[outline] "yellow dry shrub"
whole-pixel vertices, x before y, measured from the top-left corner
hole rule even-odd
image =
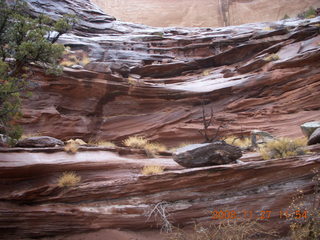
[[[267,27],[263,28],[263,31],[273,31],[274,29],[270,27]]]
[[[153,165],[147,165],[149,166],[144,166],[144,167],[141,172],[144,176],[145,175],[160,174],[161,173],[164,171],[164,167],[163,166]]]
[[[224,140],[227,144],[228,144],[243,148],[246,148],[251,146],[252,145],[251,140],[249,137],[241,138],[239,138],[235,136],[230,136],[228,137]]]
[[[81,177],[79,176],[74,172],[65,172],[59,177],[58,182],[58,186],[61,187],[71,187],[76,185],[81,181]]]
[[[266,239],[270,239],[271,235],[273,240],[277,235],[275,231],[270,231],[262,224],[256,221],[251,221],[247,220],[241,221],[233,220],[224,220],[217,224],[212,224],[208,226],[202,226],[201,224],[195,225],[193,230],[188,232],[178,228],[174,228],[172,232],[167,234],[167,239],[170,240],[243,240],[254,239],[253,236],[258,235],[269,237]]]
[[[79,65],[84,66],[91,62],[90,61],[90,60],[87,53],[82,51],[79,51],[73,52],[69,50],[64,52],[66,53],[65,54],[63,59],[60,63],[60,65],[67,67],[70,67],[74,65]]]
[[[150,157],[154,157],[157,153],[162,152],[167,150],[166,146],[163,145],[159,143],[148,143],[144,146],[144,150],[145,150],[147,155]]]
[[[263,59],[265,60],[263,61],[271,62],[272,61],[276,61],[280,59],[280,57],[276,54],[271,54]]]
[[[68,143],[66,146],[65,144],[64,151],[68,153],[73,154],[77,153],[78,149],[79,149],[79,145],[74,142],[72,142]]]
[[[68,143],[66,144],[71,143],[81,145],[86,145],[88,144],[81,139],[77,139],[73,140],[75,139],[71,139],[65,142]]]
[[[209,70],[204,70],[202,73],[203,76],[207,76],[210,75],[211,71]]]
[[[115,144],[109,141],[100,141],[96,143],[96,145],[102,147],[107,147],[114,148],[117,146]]]
[[[306,154],[308,152],[303,149],[307,144],[307,142],[306,138],[288,139],[290,138],[281,138],[276,140],[267,143],[259,150],[263,158],[266,159],[284,158],[293,156],[302,155]]]
[[[99,146],[100,147],[104,147],[115,148],[116,146],[115,144],[109,141],[98,141],[90,140],[89,143],[89,145]]]
[[[123,141],[123,144],[128,147],[142,149],[148,144],[148,140],[143,137],[139,136],[131,136],[129,137]]]

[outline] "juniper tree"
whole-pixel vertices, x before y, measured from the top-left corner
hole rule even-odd
[[[70,15],[61,17],[56,22],[44,15],[40,15],[36,17],[28,15],[28,7],[26,3],[20,0],[11,1],[9,5],[6,0],[0,0],[0,132],[16,139],[20,138],[21,132],[18,127],[14,122],[20,114],[21,94],[24,94],[28,88],[33,66],[40,66],[49,74],[59,74],[63,71],[59,63],[64,51],[64,46],[56,43],[61,35],[71,30],[75,22],[75,17]]]

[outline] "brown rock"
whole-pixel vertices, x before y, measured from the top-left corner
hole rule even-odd
[[[34,81],[39,87],[34,91],[32,99],[24,99],[23,106],[24,117],[20,121],[27,132],[38,132],[64,140],[72,138],[80,138],[87,142],[91,138],[107,139],[119,143],[130,135],[143,134],[148,138],[173,147],[184,141],[201,142],[201,137],[197,131],[202,128],[201,117],[202,113],[201,102],[206,102],[206,109],[214,108],[214,114],[227,119],[227,127],[221,130],[222,135],[249,133],[253,129],[267,131],[276,136],[298,137],[301,133],[299,127],[302,123],[320,118],[320,105],[316,95],[320,90],[320,71],[318,65],[320,54],[318,50],[319,35],[315,25],[320,23],[320,19],[292,20],[280,23],[257,23],[241,26],[216,29],[212,28],[171,28],[161,29],[116,21],[88,1],[79,0],[71,1],[46,1],[30,2],[33,13],[46,13],[50,16],[56,17],[74,9],[83,17],[74,32],[61,37],[60,42],[69,45],[72,51],[81,51],[88,55],[90,62],[82,69],[65,68],[64,75],[57,77],[44,75],[40,70],[35,69],[36,76]],[[279,55],[279,61],[263,62],[264,57],[273,54]],[[209,131],[214,134],[217,127],[212,127]]]
[[[63,151],[56,151],[36,149],[8,149],[0,151],[0,216],[0,239],[13,239],[70,234],[92,231],[107,228],[136,230],[151,228],[156,228],[158,221],[153,218],[148,219],[147,214],[157,204],[164,201],[170,204],[167,208],[171,223],[176,226],[193,225],[196,218],[199,223],[212,223],[210,211],[215,209],[230,210],[225,206],[230,206],[239,213],[250,210],[259,212],[263,209],[270,209],[272,212],[269,220],[262,223],[265,227],[273,230],[284,229],[291,223],[278,217],[280,210],[289,208],[292,198],[297,195],[297,188],[306,194],[301,203],[305,200],[309,204],[314,192],[313,169],[320,169],[320,155],[292,157],[287,159],[247,162],[240,164],[234,164],[201,168],[183,169],[170,158],[154,159],[137,159],[127,156],[121,157],[115,153],[100,150],[94,151],[79,151],[76,156],[68,154]],[[78,186],[67,188],[58,188],[57,181],[64,171],[73,171],[82,179]],[[161,174],[145,176],[140,173],[145,164],[165,166],[165,171]],[[246,155],[241,160],[246,161]]]
[[[51,147],[62,146],[65,144],[60,140],[52,137],[46,136],[41,136],[37,137],[31,137],[20,140],[18,142],[16,146],[18,147],[29,148],[36,148]]]
[[[151,26],[166,27],[170,26],[175,27],[219,27],[227,25],[236,25],[253,22],[262,22],[279,20],[287,14],[292,17],[294,17],[309,6],[320,7],[318,0],[308,0],[308,2],[296,0],[287,0],[272,2],[265,0],[249,0],[245,1],[237,0],[222,0],[218,1],[204,0],[171,0],[169,6],[167,1],[161,0],[107,0],[91,0],[105,10],[108,13],[123,21],[146,24]]]
[[[180,165],[188,168],[209,166],[216,165],[221,165],[226,164],[233,163],[242,156],[241,149],[235,146],[227,144],[223,141],[216,141],[218,142],[199,144],[193,144],[177,149],[173,155],[173,159]]]
[[[308,145],[312,145],[320,143],[320,128],[317,128],[311,135],[308,140]]]
[[[316,129],[320,128],[320,121],[313,121],[311,122],[307,122],[303,124],[300,126],[303,133],[306,137],[310,138],[310,137]]]

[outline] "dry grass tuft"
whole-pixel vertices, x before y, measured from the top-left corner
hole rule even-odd
[[[88,144],[81,139],[77,139],[73,140],[75,139],[71,139],[65,142],[68,144],[70,143],[71,144],[83,145],[87,145]]]
[[[77,153],[78,149],[79,149],[79,145],[73,142],[70,143],[69,142],[66,146],[65,144],[64,151],[68,153],[73,154]]]
[[[152,157],[154,157],[157,153],[162,152],[167,150],[166,146],[163,145],[159,143],[147,143],[144,147],[145,153],[146,151],[147,156]]]
[[[243,138],[239,138],[235,136],[231,136],[227,137],[224,141],[228,144],[243,148],[247,148],[251,146],[252,146],[252,144],[251,139],[247,137]]]
[[[61,187],[71,187],[76,185],[81,181],[81,177],[76,174],[77,173],[71,172],[65,172],[59,177],[58,182],[58,186]]]
[[[266,27],[262,29],[264,30],[262,31],[273,31],[275,29],[270,27]]]
[[[307,153],[308,152],[303,149],[307,144],[307,140],[304,138],[291,139],[287,138],[282,138],[266,143],[259,151],[264,159],[286,158],[288,157],[307,154]]]
[[[290,223],[290,228],[291,238],[289,239],[296,240],[316,240],[320,239],[320,213],[319,209],[320,203],[320,169],[314,169],[313,171],[315,175],[312,180],[314,184],[314,191],[311,200],[304,194],[302,190],[298,190],[298,195],[293,198],[291,203],[289,207],[289,212],[296,213],[291,216]]]
[[[128,147],[142,149],[148,144],[148,140],[143,137],[139,136],[131,136],[129,137],[123,141],[123,144]]]
[[[269,232],[259,223],[255,221],[246,221],[242,222],[232,221],[224,221],[219,224],[206,226],[199,225],[195,225],[194,230],[190,233],[177,228],[172,233],[168,234],[168,240],[240,240],[257,239],[253,237],[260,235],[269,236],[276,236],[275,232]]]
[[[280,59],[280,57],[276,54],[271,54],[263,59],[265,60],[263,61],[271,62],[272,61],[276,61]]]
[[[115,148],[116,146],[115,144],[109,141],[89,141],[89,145],[92,145],[102,147]]]
[[[39,133],[31,133],[27,134],[23,134],[20,138],[20,140],[27,139],[25,138],[38,137],[42,135]]]
[[[148,175],[159,174],[163,172],[164,171],[164,167],[163,166],[153,165],[147,165],[149,166],[144,166],[144,167],[141,172],[144,175]]]

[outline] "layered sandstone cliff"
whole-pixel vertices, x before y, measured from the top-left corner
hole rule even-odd
[[[257,128],[271,132],[278,136],[300,136],[300,123],[320,119],[320,104],[318,94],[320,90],[320,41],[319,30],[320,18],[305,20],[250,24],[235,27],[217,28],[155,28],[121,22],[106,14],[86,0],[29,1],[32,14],[47,12],[53,19],[66,12],[79,14],[80,22],[74,31],[59,40],[71,48],[64,61],[69,61],[62,76],[57,77],[44,75],[40,69],[35,69],[34,83],[36,87],[32,98],[24,100],[24,116],[21,121],[27,133],[38,133],[65,139],[74,138],[111,140],[119,143],[128,136],[137,134],[172,145],[185,141],[202,141],[198,131],[202,126],[202,106],[209,112],[213,109],[215,119],[225,124],[222,134],[246,134]],[[159,219],[148,219],[147,214],[159,203],[165,203],[172,223],[176,226],[191,225],[195,222],[211,222],[211,211],[215,209],[250,210],[257,212],[268,209],[272,211],[271,219],[265,221],[266,226],[285,232],[288,222],[280,218],[279,210],[286,209],[299,189],[305,196],[304,203],[309,204],[314,192],[314,170],[319,170],[319,154],[265,161],[257,156],[253,158],[247,155],[242,159],[245,163],[192,169],[181,169],[169,156],[149,159],[136,153],[122,155],[109,149],[81,149],[73,156],[58,148],[44,149],[0,149],[0,239],[13,239],[71,234],[108,228],[137,230],[158,227]],[[78,186],[67,188],[57,187],[57,180],[63,171],[76,171],[82,179]],[[149,176],[141,175],[141,168],[149,163],[165,166],[164,174]],[[209,130],[215,132],[216,125]]]
[[[239,0],[107,0],[91,0],[103,9],[108,13],[114,16],[119,20],[161,27],[175,26],[186,27],[215,27],[232,25],[236,25],[253,22],[275,21],[283,18],[286,14],[292,17],[296,17],[298,13],[303,11],[311,6],[320,7],[319,1],[315,0],[306,0],[302,1],[296,0],[271,1],[265,0],[251,0],[247,1]]]
[[[33,98],[24,100],[24,117],[21,121],[25,128],[26,133],[48,135],[62,139],[74,138],[111,140],[119,143],[126,137],[137,134],[172,145],[185,141],[202,141],[201,136],[197,131],[202,128],[202,107],[204,103],[207,114],[213,109],[215,118],[226,125],[221,134],[246,134],[256,128],[269,131],[278,136],[301,136],[299,125],[306,121],[316,120],[320,118],[320,104],[316,97],[320,88],[319,53],[319,18],[307,20],[291,20],[269,23],[260,23],[224,28],[155,28],[120,22],[105,14],[87,1],[78,0],[71,3],[66,1],[58,2],[45,1],[41,4],[33,5],[33,12],[46,11],[55,17],[67,9],[70,13],[78,12],[81,20],[75,31],[61,38],[61,42],[67,45],[78,60],[66,67],[63,75],[59,77],[39,75],[32,80],[39,86],[34,91]],[[272,60],[272,54],[278,57]]]

